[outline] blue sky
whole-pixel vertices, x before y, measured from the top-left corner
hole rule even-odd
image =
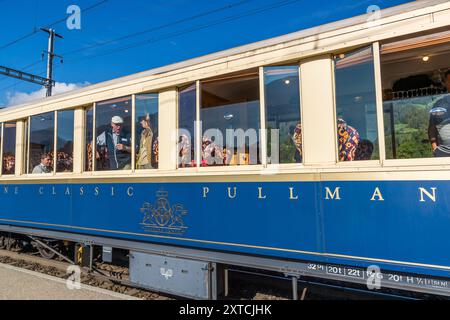
[[[404,0],[314,0],[177,0],[0,0],[0,13],[2,11],[0,45],[0,65],[23,70],[45,77],[46,63],[41,58],[42,51],[47,48],[47,34],[32,31],[61,20],[53,26],[65,39],[57,39],[55,52],[64,56],[64,63],[55,58],[54,79],[59,83],[56,91],[60,92],[138,72],[233,47],[266,39],[334,21],[366,13],[368,6],[375,5],[385,8],[408,2]],[[0,107],[36,98],[44,93],[40,86],[0,76]],[[64,19],[69,16],[66,12],[67,7],[74,4],[82,9],[80,30],[69,30]]]

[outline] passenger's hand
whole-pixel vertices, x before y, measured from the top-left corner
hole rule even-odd
[[[116,149],[117,147],[117,150],[121,151],[130,152],[131,150],[131,148],[125,145],[121,144],[117,144]]]

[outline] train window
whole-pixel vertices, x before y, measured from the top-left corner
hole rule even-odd
[[[53,171],[54,150],[55,116],[55,112],[46,113],[30,117],[30,137],[28,142],[29,144],[29,165],[28,172],[33,174],[46,173],[52,173]]]
[[[259,79],[258,70],[240,74],[236,74],[217,79],[202,81],[201,86],[201,117],[203,134],[202,141],[202,166],[245,165],[260,163],[259,154],[260,108],[259,97]]]
[[[450,156],[450,50],[450,32],[446,32],[383,45],[381,59],[385,133],[386,159],[398,159],[444,157]]]
[[[3,124],[3,140],[2,163],[2,175],[13,175],[15,172],[16,136],[16,122],[8,122]]]
[[[178,115],[178,168],[196,167],[195,135],[195,124],[197,115],[196,108],[197,95],[196,84],[195,84],[179,89]]]
[[[2,146],[3,130],[3,123],[0,123],[0,160],[2,156],[1,154]],[[1,160],[0,164],[0,168],[3,164],[3,160]],[[1,172],[0,174],[1,176]]]
[[[286,163],[302,163],[302,147],[301,126],[300,103],[299,80],[299,66],[278,66],[264,68],[265,101],[266,117],[266,128],[268,133],[267,150],[268,154],[267,163],[271,164]]]
[[[0,160],[2,156],[1,152],[2,148],[3,129],[3,123],[0,123]],[[1,168],[3,164],[3,160],[1,160],[0,163],[0,168]],[[1,171],[0,174],[1,176]]]
[[[73,150],[74,128],[74,110],[66,110],[64,111],[57,111],[57,128],[56,151],[56,172],[73,172]]]
[[[89,107],[85,109],[85,143],[86,141],[85,148],[86,148],[85,155],[85,171],[92,171],[93,169],[93,114],[93,107]]]
[[[132,102],[131,97],[124,97],[97,103],[95,112],[96,144],[96,163],[95,170],[131,170],[131,153],[132,149],[131,142],[131,128]]]
[[[373,52],[372,47],[368,47],[335,56],[336,109],[337,121],[338,157],[339,161],[375,160],[379,158],[378,135],[376,105],[376,99]]]
[[[135,107],[136,119],[135,129],[136,143],[136,169],[157,169],[158,167],[158,94],[138,94],[136,97]]]

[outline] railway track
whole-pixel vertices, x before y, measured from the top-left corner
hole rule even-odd
[[[91,271],[85,268],[81,268],[81,283],[92,286],[113,291],[119,293],[128,295],[145,300],[172,300],[174,297],[133,287],[127,282],[126,271],[123,267],[108,266],[101,264],[95,266],[96,271]],[[22,253],[5,250],[0,250],[0,263],[6,264],[25,269],[61,278],[66,279],[71,275],[67,273],[67,268],[71,265],[70,263],[53,259],[51,260],[36,256],[30,253]],[[116,277],[121,274],[122,279]]]
[[[276,275],[265,275],[243,270],[231,270],[230,283],[230,290],[226,299],[235,300],[292,300],[292,292],[290,286],[290,282]],[[173,300],[177,297],[134,287],[129,281],[129,275],[128,268],[104,263],[95,263],[92,270],[82,267],[81,282],[84,284],[108,290],[146,300]],[[355,288],[347,288],[328,283],[320,283],[313,280],[301,280],[298,288],[300,300],[350,300],[373,299],[393,299],[406,298],[391,294],[374,294]],[[66,272],[71,263],[55,259],[47,259],[36,255],[38,252],[17,252],[0,249],[0,263],[6,264],[25,269],[65,279],[71,275]]]

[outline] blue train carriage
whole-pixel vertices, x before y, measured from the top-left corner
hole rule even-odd
[[[368,285],[369,289],[390,288],[443,295],[450,294],[450,257],[445,252],[450,216],[448,195],[450,191],[447,125],[450,103],[450,3],[446,1],[417,1],[382,11],[379,20],[366,15],[318,27],[95,85],[28,104],[10,107],[0,111],[1,133],[1,188],[0,230],[45,239],[58,239],[99,246],[129,250],[131,279],[137,285],[194,298],[217,298],[221,266],[232,265],[281,272],[296,279],[309,276]],[[207,272],[196,279],[199,273],[182,274],[182,268]],[[149,271],[149,260],[159,268]]]

